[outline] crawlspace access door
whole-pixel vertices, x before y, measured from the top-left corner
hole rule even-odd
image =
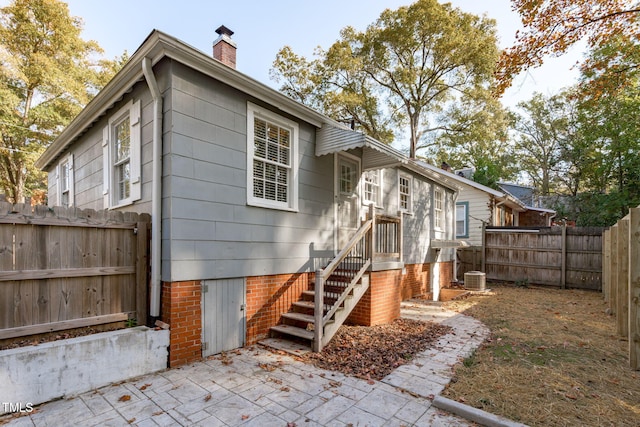
[[[203,328],[203,357],[242,347],[245,343],[246,330],[245,299],[246,292],[244,278],[205,280],[202,295],[203,302],[202,306]]]

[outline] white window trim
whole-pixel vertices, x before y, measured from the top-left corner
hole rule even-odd
[[[247,105],[247,204],[251,206],[298,212],[298,185],[299,181],[298,172],[298,163],[299,127],[298,123],[287,119],[255,104],[248,102]],[[288,202],[281,202],[255,197],[253,194],[253,169],[254,151],[255,147],[254,142],[254,120],[256,117],[289,129],[291,133],[290,162],[290,171],[288,187]]]
[[[469,204],[466,200],[465,202],[460,202],[456,203],[455,208],[456,215],[455,228],[456,238],[469,238]],[[464,227],[463,234],[458,234],[457,230],[458,216],[459,213],[464,213],[462,221],[463,221]]]
[[[440,231],[444,230],[445,218],[444,211],[445,213],[445,195],[444,191],[440,188],[434,188],[434,229]],[[440,209],[437,209],[437,205],[438,193],[441,197],[441,205]]]
[[[68,207],[75,206],[75,196],[74,169],[73,162],[74,158],[72,153],[69,153],[68,155],[62,158],[56,167],[56,175],[57,195],[56,206],[63,206],[63,202],[62,179],[62,170],[64,165],[67,164],[69,165],[69,173],[68,180],[69,178],[68,199]]]
[[[397,181],[398,187],[398,207],[401,212],[409,214],[413,213],[413,177],[407,174],[399,173]],[[409,189],[408,195],[409,199],[407,208],[403,208],[401,205],[401,201],[400,180],[404,179],[408,180],[408,191]]]
[[[363,204],[368,206],[368,205],[372,204],[376,207],[381,208],[383,207],[383,170],[370,170],[372,171],[367,171],[362,174],[362,192]],[[367,199],[367,193],[366,189],[367,183],[367,174],[373,174],[377,175],[378,182],[377,187],[377,191],[376,200],[371,200]]]
[[[104,207],[109,209],[118,208],[132,204],[136,201],[141,199],[141,189],[142,185],[141,172],[141,105],[140,100],[134,102],[131,100],[124,106],[109,118],[108,124],[103,130],[103,185]],[[114,140],[113,130],[115,124],[123,119],[128,114],[130,121],[130,194],[128,198],[121,200],[117,200],[117,196],[113,163],[114,150],[112,144]]]

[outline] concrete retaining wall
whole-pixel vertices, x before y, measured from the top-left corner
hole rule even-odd
[[[37,345],[0,351],[0,414],[11,411],[11,407],[30,405],[35,405],[58,398],[74,395],[107,385],[167,368],[169,337],[169,330],[156,331],[143,326],[41,344]]]

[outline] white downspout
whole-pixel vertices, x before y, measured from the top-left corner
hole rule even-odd
[[[151,254],[151,278],[150,301],[150,315],[153,323],[160,315],[161,283],[161,241],[162,237],[161,230],[162,218],[161,214],[162,200],[161,186],[162,174],[162,129],[163,125],[162,104],[163,100],[152,68],[151,60],[145,57],[142,62],[142,69],[154,102],[153,131],[153,137],[152,144],[153,148],[152,171],[152,220],[151,239],[152,243]]]

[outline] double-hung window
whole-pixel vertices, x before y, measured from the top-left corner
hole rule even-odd
[[[405,175],[400,175],[398,183],[399,195],[399,207],[401,211],[406,212],[411,212],[412,206],[412,177]]]
[[[130,204],[141,198],[140,135],[140,101],[134,103],[130,101],[109,119],[108,125],[103,132],[103,178],[105,207],[118,207]]]
[[[365,204],[372,204],[375,206],[382,206],[381,198],[381,180],[382,170],[375,170],[373,171],[368,171],[364,173],[364,200]]]
[[[58,194],[57,205],[60,206],[69,207],[74,205],[74,187],[73,164],[73,155],[69,154],[60,161],[57,167],[57,196]]]
[[[457,202],[456,205],[456,238],[469,238],[468,223],[468,214],[469,202]]]
[[[248,123],[247,162],[247,200],[249,205],[271,208],[296,211],[298,207],[298,163],[297,159],[298,145],[298,124],[261,107],[248,103],[247,112]]]

